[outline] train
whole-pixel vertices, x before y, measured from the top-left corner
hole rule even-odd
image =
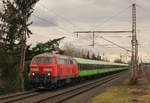
[[[72,82],[81,81],[82,79],[93,78],[98,75],[106,74],[111,73],[127,70],[128,70],[128,64],[125,64],[108,62],[93,60],[78,58],[67,56],[60,55],[56,54],[48,53],[42,53],[44,54],[40,54],[33,57],[30,64],[30,68],[29,77],[31,85],[38,88],[44,87],[45,88],[51,88],[60,87],[68,83]]]

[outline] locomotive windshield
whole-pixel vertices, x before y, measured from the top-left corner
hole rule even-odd
[[[51,64],[51,62],[50,58],[43,58],[43,64]]]
[[[41,58],[34,58],[33,62],[31,63],[34,64],[40,64],[41,62]]]

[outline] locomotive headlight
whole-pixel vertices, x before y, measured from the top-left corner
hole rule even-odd
[[[46,71],[49,72],[53,70],[50,68],[44,68],[43,71]]]
[[[32,73],[33,77],[35,74],[36,73]]]
[[[30,70],[35,71],[39,71],[39,68],[33,68]]]
[[[48,76],[50,76],[50,73],[48,73]]]

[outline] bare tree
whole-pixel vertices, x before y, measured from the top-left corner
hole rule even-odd
[[[73,57],[86,58],[86,54],[89,52],[85,49],[77,48],[72,44],[65,44],[63,48],[64,52],[64,55],[72,56]]]

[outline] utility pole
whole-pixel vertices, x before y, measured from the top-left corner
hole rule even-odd
[[[131,63],[131,80],[135,81],[137,79],[137,75],[138,61],[138,44],[136,36],[136,4],[133,4],[132,7],[132,38],[131,42],[132,46],[132,50]]]

